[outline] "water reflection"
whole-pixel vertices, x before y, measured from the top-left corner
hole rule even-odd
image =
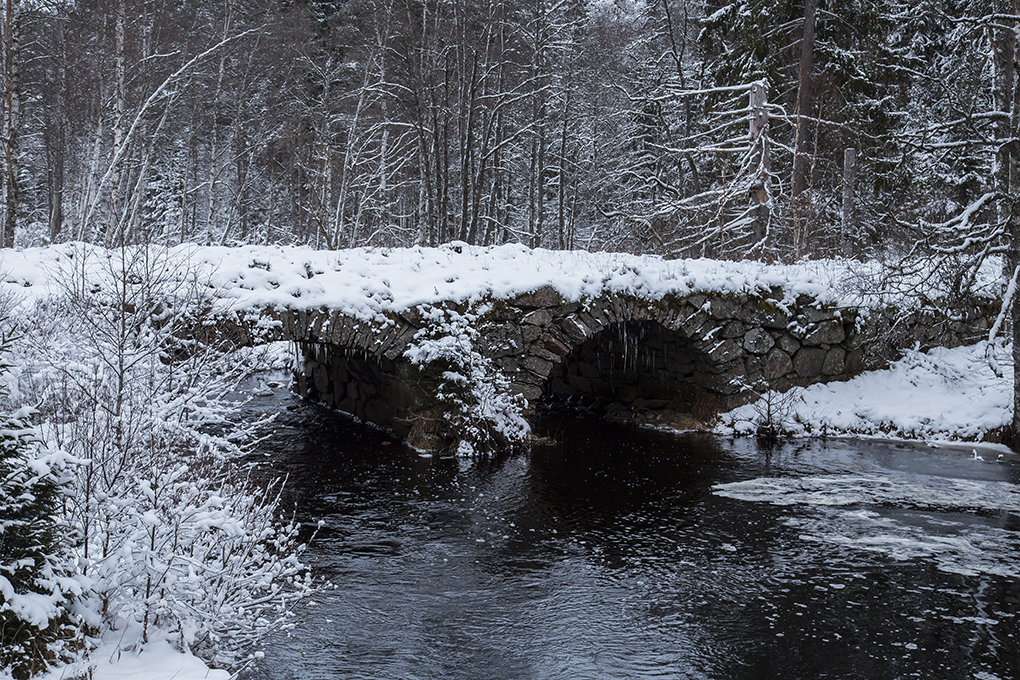
[[[375,432],[306,406],[296,407],[258,457],[289,475],[302,515],[327,522],[312,552],[320,575],[336,588],[323,593],[292,636],[270,641],[264,661],[248,678],[785,678],[1020,678],[1017,561],[1017,512],[1001,500],[1016,492],[1017,469],[1013,464],[977,463],[963,456],[892,445],[842,441],[787,444],[764,454],[752,440],[724,440],[701,435],[674,436],[599,422],[553,423],[557,445],[535,449],[531,455],[481,460],[424,458]],[[955,537],[969,540],[972,566],[994,561],[995,568],[949,571],[939,553],[919,548],[901,555],[875,546],[934,543]],[[971,489],[980,509],[906,503],[918,490]],[[855,478],[869,480],[886,495],[871,499],[868,486],[848,483]],[[762,478],[776,478],[788,485],[765,493]],[[838,490],[859,494],[826,504]]]

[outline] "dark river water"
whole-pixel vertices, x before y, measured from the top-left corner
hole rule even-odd
[[[675,678],[698,679],[932,678],[990,680],[1020,679],[1020,465],[987,452],[977,461],[969,449],[954,451],[850,440],[796,442],[766,452],[752,440],[666,434],[595,421],[563,419],[543,425],[558,443],[522,455],[480,460],[424,457],[371,429],[281,396],[275,402],[286,410],[254,459],[287,475],[302,518],[326,522],[307,555],[326,587],[301,613],[298,627],[267,642],[264,659],[244,678],[501,679]]]

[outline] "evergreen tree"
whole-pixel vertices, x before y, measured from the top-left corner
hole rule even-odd
[[[897,0],[857,0],[849,3],[826,0],[741,0],[716,4],[717,9],[706,18],[700,40],[706,52],[708,68],[718,86],[734,86],[764,79],[768,82],[771,137],[784,145],[774,148],[772,170],[781,177],[784,195],[779,208],[786,206],[788,232],[780,238],[780,253],[799,257],[804,254],[828,255],[837,248],[836,232],[825,227],[839,223],[845,151],[852,148],[863,163],[858,173],[856,193],[865,204],[859,206],[857,233],[874,234],[877,226],[888,221],[885,206],[899,204],[897,200],[881,201],[897,183],[901,153],[895,141],[902,129],[902,112],[909,100],[909,81],[920,65],[915,54],[902,43],[907,37],[898,29],[911,5]]]
[[[64,553],[58,522],[60,506],[71,479],[65,474],[65,458],[58,454],[41,456],[35,433],[29,421],[30,409],[0,414],[0,672],[8,672],[15,678],[27,678],[45,668],[54,655],[51,645],[60,635],[58,621],[66,601],[66,591],[74,588],[74,582],[63,575]],[[0,391],[6,397],[11,392],[6,386],[12,376],[12,365],[0,358],[0,379],[4,384]],[[0,336],[0,356],[10,351],[10,336]]]

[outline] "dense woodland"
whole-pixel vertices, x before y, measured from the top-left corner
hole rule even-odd
[[[653,252],[671,256],[754,257],[774,260],[897,252],[918,242],[956,252],[961,227],[980,256],[1004,247],[1009,226],[1011,167],[1015,162],[1016,1],[1012,0],[469,0],[6,0],[3,31],[3,244],[27,246],[74,239],[114,245],[139,242],[294,243],[330,248],[369,245],[435,245],[446,241]]]

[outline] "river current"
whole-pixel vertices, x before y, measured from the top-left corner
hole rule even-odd
[[[476,459],[425,457],[375,430],[280,394],[263,403],[282,410],[274,432],[251,457],[260,466],[286,475],[300,518],[325,522],[306,555],[325,588],[300,610],[297,627],[266,642],[265,656],[242,677],[255,679],[625,679],[629,678],[728,679],[899,678],[1001,680],[1020,679],[1020,466],[1012,456],[858,440],[801,441],[763,450],[752,440],[657,432],[592,420],[550,419],[542,427],[556,443],[523,455]]]

